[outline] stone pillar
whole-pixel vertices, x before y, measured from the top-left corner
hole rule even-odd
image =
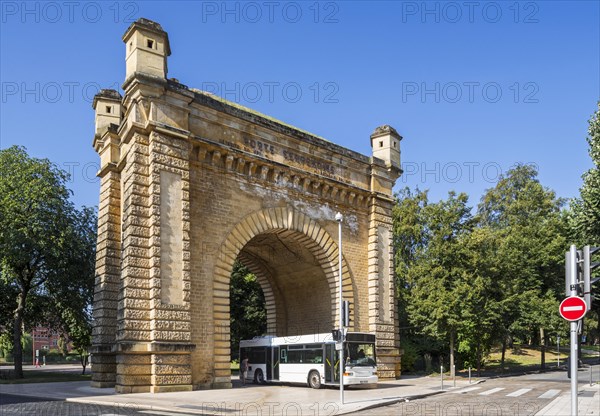
[[[117,322],[117,305],[120,277],[120,257],[121,243],[120,174],[117,169],[120,143],[116,131],[121,119],[121,97],[115,90],[102,90],[94,98],[93,107],[96,112],[94,147],[100,156],[101,168],[98,174],[101,180],[98,219],[98,233],[96,255],[96,280],[95,280],[92,340],[91,354],[92,378],[91,386],[96,387],[114,387],[116,378],[116,364],[114,350]]]
[[[95,323],[92,334],[91,362],[92,370],[92,387],[114,387],[115,383],[116,364],[113,349],[115,343],[117,302],[120,276],[120,173],[110,169],[105,169],[101,174],[101,186],[98,219],[98,236],[96,256],[96,280],[95,284],[93,317]]]
[[[151,229],[150,225],[151,201],[149,190],[149,162],[148,137],[135,133],[124,147],[127,151],[122,156],[123,169],[121,175],[122,205],[122,262],[120,291],[118,305],[117,337],[116,341],[117,365],[116,391],[120,393],[149,392],[151,388],[151,357],[149,353],[149,344],[151,339],[150,322],[150,289],[151,285],[150,274]]]
[[[368,272],[369,302],[369,331],[376,334],[376,349],[378,365],[378,373],[381,379],[395,378],[399,376],[399,333],[397,315],[397,307],[395,299],[393,241],[392,240],[392,220],[391,213],[393,204],[392,200],[379,197],[373,197],[370,204]]]
[[[190,284],[190,235],[189,142],[187,137],[154,132],[150,136],[150,166],[151,218],[151,284],[150,301],[151,307],[150,324],[152,348],[152,392],[192,390],[191,358],[190,354],[194,347],[191,343]]]
[[[123,239],[122,288],[119,303],[117,349],[117,392],[159,392],[192,390],[192,382],[190,354],[194,347],[191,343],[190,311],[189,172],[189,153],[187,137],[179,137],[154,131],[147,137],[137,133],[132,137],[122,175],[123,181]]]
[[[400,377],[399,323],[395,298],[392,209],[394,204],[393,189],[396,179],[401,175],[400,162],[400,142],[402,138],[392,126],[386,125],[376,128],[371,137],[371,144],[373,152],[371,167],[371,186],[372,196],[370,201],[368,273],[369,299],[369,325],[370,331],[376,334],[376,350],[380,379]]]

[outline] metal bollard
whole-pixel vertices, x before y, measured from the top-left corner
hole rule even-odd
[[[589,368],[590,372],[590,386],[594,385],[593,384],[592,368],[593,368],[591,364]]]
[[[471,384],[471,368],[470,366],[468,371],[469,379],[469,384]]]

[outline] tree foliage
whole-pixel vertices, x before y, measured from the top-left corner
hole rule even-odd
[[[76,209],[70,200],[70,192],[66,186],[68,175],[46,159],[37,159],[28,156],[24,148],[15,146],[0,151],[0,275],[4,292],[0,304],[4,313],[13,318],[4,323],[12,333],[13,351],[16,377],[23,377],[21,340],[23,328],[29,329],[38,324],[69,332],[77,325],[89,325],[91,300],[93,291],[96,221],[95,211],[90,208]]]
[[[587,140],[589,147],[589,152],[593,165],[583,176],[583,184],[580,190],[580,197],[571,201],[571,210],[564,215],[569,220],[571,243],[581,247],[585,245],[600,246],[600,100],[595,112],[589,120]],[[600,283],[596,283],[592,289],[593,300],[591,312],[586,319],[586,325],[596,340],[600,339]],[[594,261],[598,261],[595,257]]]
[[[254,275],[244,266],[240,263],[236,261],[231,275],[230,290],[230,305],[231,347],[232,357],[237,357],[239,350],[239,341],[245,339],[250,339],[256,336],[264,335],[266,332],[266,312],[264,295],[262,290]]]
[[[600,100],[597,109],[590,119],[589,124],[587,140],[589,147],[589,154],[592,159],[593,167],[586,172],[583,176],[583,185],[580,190],[580,198],[573,201],[572,206],[573,213],[572,218],[572,225],[574,229],[577,240],[584,244],[600,246]]]
[[[474,216],[465,194],[449,193],[447,200],[429,203],[426,192],[405,190],[400,193],[393,213],[396,251],[396,265],[400,313],[406,316],[406,325],[414,329],[412,337],[426,336],[446,345],[452,355],[456,341],[461,360],[480,369],[493,345],[500,344],[503,349],[515,338],[539,342],[540,333],[563,331],[565,326],[548,317],[557,315],[557,300],[563,290],[566,223],[560,210],[563,203],[553,192],[543,187],[537,179],[537,172],[532,166],[520,165],[507,172],[494,187],[485,192]]]

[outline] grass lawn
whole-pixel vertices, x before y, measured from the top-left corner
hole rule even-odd
[[[532,367],[539,366],[541,361],[541,353],[540,348],[520,347],[515,349],[507,349],[505,355],[504,370],[512,370],[521,367]],[[492,370],[500,370],[501,358],[501,349],[499,348],[493,350],[486,361],[485,369]],[[546,365],[549,366],[556,366],[558,357],[556,349],[547,349],[545,357]],[[568,354],[568,349],[564,347],[564,351],[561,347],[560,361],[561,359],[561,365],[564,365]]]
[[[0,384],[18,384],[33,383],[56,382],[79,381],[91,381],[91,375],[88,370],[84,376],[79,373],[69,372],[64,372],[56,371],[58,372],[31,370],[24,370],[25,379],[8,379],[0,378]],[[8,370],[1,370],[4,372]]]
[[[239,374],[239,363],[235,361],[233,361],[232,363],[231,361],[230,368],[233,376]]]
[[[521,347],[514,349],[507,349],[505,357],[504,370],[510,370],[521,369],[525,370],[534,368],[540,366],[541,358],[541,352],[539,347]],[[500,367],[501,357],[501,348],[493,349],[486,361],[485,366],[486,370],[501,371]],[[558,357],[556,346],[546,348],[545,361],[547,367],[555,367],[558,361]],[[566,361],[570,351],[570,346],[561,346],[560,353],[560,365],[566,365]],[[582,354],[582,358],[593,358],[597,355]]]

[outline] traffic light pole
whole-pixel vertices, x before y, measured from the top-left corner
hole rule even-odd
[[[570,362],[571,384],[571,415],[578,415],[578,405],[577,396],[578,382],[577,378],[578,374],[578,325],[577,321],[572,321],[570,324]],[[577,249],[575,245],[571,245],[570,247],[567,273],[569,278],[570,286],[570,296],[577,296]]]

